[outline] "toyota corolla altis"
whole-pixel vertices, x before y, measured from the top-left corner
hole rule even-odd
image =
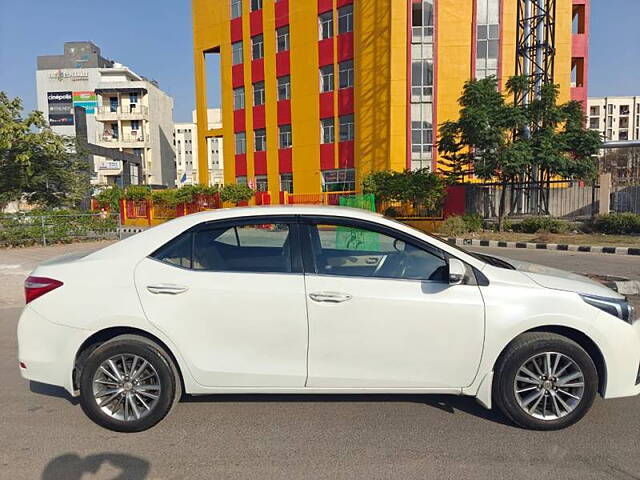
[[[182,217],[90,254],[65,256],[39,265],[26,282],[26,305],[18,325],[19,363],[23,378],[60,386],[79,399],[88,417],[108,429],[127,432],[146,430],[163,419],[183,393],[193,395],[224,393],[401,393],[471,395],[487,408],[497,407],[517,425],[530,429],[550,430],[570,426],[586,414],[598,393],[607,399],[640,394],[640,325],[624,296],[578,275],[534,265],[467,252],[405,225],[368,212],[344,208],[294,206],[228,209]]]

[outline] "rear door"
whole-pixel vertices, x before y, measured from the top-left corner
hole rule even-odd
[[[304,285],[298,241],[298,226],[292,217],[267,217],[205,225],[181,235],[138,265],[135,274],[136,286],[147,317],[177,345],[199,384],[214,387],[303,387],[306,379],[306,357],[308,332]]]

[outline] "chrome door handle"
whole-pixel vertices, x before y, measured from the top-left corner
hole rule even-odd
[[[313,301],[321,303],[341,303],[352,299],[352,295],[334,292],[315,292],[308,295]]]
[[[158,284],[154,285],[149,285],[146,287],[149,292],[155,294],[162,294],[175,295],[183,293],[187,291],[188,287],[180,285],[172,284]]]

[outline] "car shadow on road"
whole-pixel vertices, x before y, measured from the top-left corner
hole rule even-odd
[[[113,453],[101,453],[88,456],[83,458],[74,453],[69,453],[55,458],[47,464],[42,474],[42,480],[80,480],[84,478],[89,478],[88,475],[96,475],[100,478],[107,478],[133,480],[142,480],[147,478],[150,470],[150,464],[147,460],[129,455]]]
[[[181,402],[186,403],[211,403],[224,402],[228,403],[259,402],[269,403],[278,402],[312,403],[349,402],[411,402],[425,405],[453,415],[460,412],[486,420],[503,425],[514,426],[511,422],[502,415],[495,407],[491,410],[487,410],[470,397],[451,395],[385,394],[242,394],[217,394],[213,395],[183,395]]]
[[[29,384],[30,391],[37,394],[59,398],[62,398],[68,401],[73,405],[79,405],[79,398],[71,396],[63,387],[55,386],[34,381],[30,381]]]

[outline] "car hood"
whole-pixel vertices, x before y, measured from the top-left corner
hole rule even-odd
[[[510,264],[518,271],[522,273],[536,283],[545,288],[575,292],[581,294],[593,295],[602,297],[615,298],[624,298],[624,297],[606,286],[583,275],[578,274],[554,268],[528,262],[521,261],[503,257],[496,257]]]

